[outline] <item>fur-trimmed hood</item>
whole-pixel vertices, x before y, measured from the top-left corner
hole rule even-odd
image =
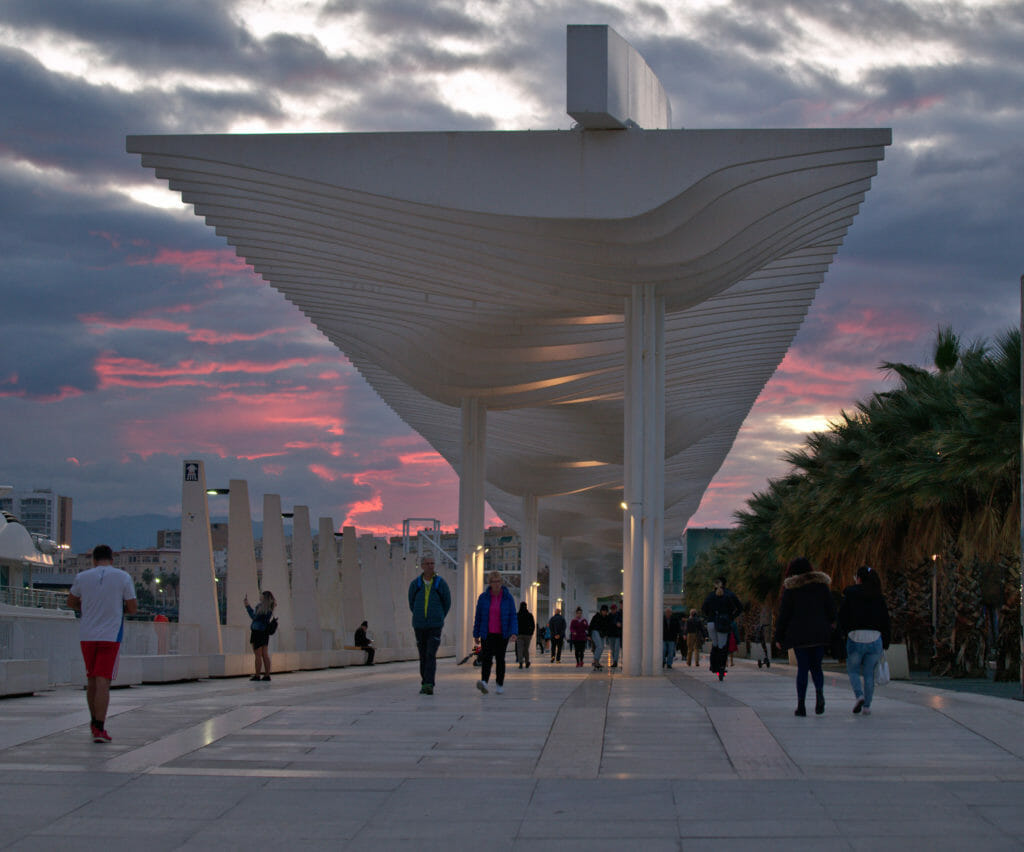
[[[805,573],[792,576],[785,579],[783,585],[783,589],[793,590],[808,585],[816,583],[820,583],[830,587],[831,579],[827,574],[819,571],[812,571]]]

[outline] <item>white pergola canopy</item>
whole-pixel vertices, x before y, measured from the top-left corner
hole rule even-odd
[[[635,125],[646,116],[660,127],[670,114],[661,85],[631,47],[606,28],[569,28],[569,104],[583,124],[572,131],[243,135],[129,136],[126,148],[178,192],[265,280],[292,301],[350,359],[384,400],[466,478],[475,479],[505,523],[549,538],[595,595],[621,591],[637,558],[645,560],[644,585],[660,585],[660,536],[680,534],[729,450],[747,412],[785,354],[863,199],[892,134],[888,129],[764,130],[643,130]],[[651,637],[660,627],[660,591],[643,603]],[[476,526],[483,516],[460,511],[460,526]],[[607,92],[583,85],[597,73]]]
[[[542,497],[541,534],[564,536],[567,558],[592,560],[617,575],[622,533],[624,302],[634,285],[653,284],[666,303],[666,529],[678,535],[719,467],[750,407],[785,353],[874,176],[891,131],[869,129],[772,131],[615,131],[165,136],[129,137],[128,146],[207,220],[263,278],[298,306],[355,365],[388,404],[459,470],[459,404],[470,395],[487,406],[487,499],[509,525],[520,525],[522,494]]]

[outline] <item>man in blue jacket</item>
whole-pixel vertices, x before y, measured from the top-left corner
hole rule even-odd
[[[421,678],[421,694],[432,695],[435,682],[437,651],[439,647],[445,618],[451,606],[451,593],[447,584],[441,577],[436,575],[433,557],[427,556],[421,560],[421,575],[411,583],[408,594],[409,604],[412,615],[412,625],[416,638],[419,657]]]

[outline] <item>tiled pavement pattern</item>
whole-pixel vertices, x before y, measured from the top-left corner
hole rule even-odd
[[[765,672],[742,660],[721,684],[705,669],[674,668],[667,678],[632,678],[539,661],[526,671],[510,665],[505,694],[480,694],[473,686],[480,670],[444,660],[434,696],[420,695],[415,663],[276,675],[270,684],[232,678],[114,691],[108,725],[113,744],[92,744],[82,690],[63,688],[29,697],[0,700],[0,848],[23,850],[340,850],[587,850],[749,850],[1024,849],[1024,702],[894,683],[878,690],[871,717],[854,716],[846,678],[828,676],[826,714],[794,718],[793,671],[780,664]]]

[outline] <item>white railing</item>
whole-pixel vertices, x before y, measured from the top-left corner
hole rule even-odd
[[[41,589],[5,586],[0,588],[0,603],[14,606],[49,609],[66,609],[67,592]]]

